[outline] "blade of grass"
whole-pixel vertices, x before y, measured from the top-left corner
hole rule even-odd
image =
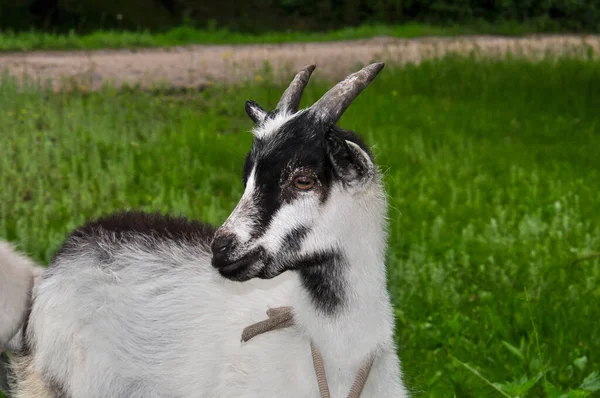
[[[451,355],[450,354],[450,358],[451,358],[458,363],[464,367],[469,371],[503,396],[507,398],[514,398],[507,394],[500,388],[489,380],[484,376],[477,370],[466,363],[462,361]]]

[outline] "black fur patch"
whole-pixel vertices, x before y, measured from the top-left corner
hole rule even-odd
[[[362,139],[362,138],[352,131],[343,129],[335,126],[329,130],[329,135],[333,134],[344,140],[349,141],[357,145],[373,160],[373,156],[371,151]]]
[[[370,174],[370,165],[358,151],[357,149],[350,146],[347,142],[340,134],[330,131],[326,135],[328,156],[338,178],[343,182],[350,183],[361,180]]]
[[[260,124],[266,116],[267,112],[256,102],[251,100],[247,100],[245,104],[245,110],[247,114],[255,124]]]
[[[56,254],[54,258],[80,251],[80,241],[93,240],[101,235],[105,238],[108,234],[116,242],[122,243],[138,236],[147,236],[160,241],[172,241],[194,245],[199,244],[209,246],[216,229],[210,225],[182,217],[169,216],[158,213],[148,213],[137,211],[122,211],[89,222],[71,233]]]
[[[285,236],[284,241],[281,250],[284,252],[288,251],[295,252],[299,251],[301,248],[301,244],[303,240],[308,233],[310,228],[303,226],[294,229]]]
[[[303,287],[307,290],[315,308],[325,315],[333,315],[344,303],[346,291],[344,284],[343,274],[345,267],[343,255],[339,251],[333,250],[327,250],[299,257],[295,255],[284,255],[284,258],[276,259],[271,257],[264,259],[265,266],[256,277],[263,279],[271,279],[287,271],[299,272]],[[274,266],[277,261],[280,266]]]
[[[331,251],[316,253],[297,262],[294,266],[300,273],[302,285],[308,291],[314,306],[324,314],[328,315],[332,315],[343,305],[345,297],[345,289],[343,283],[343,256],[338,252],[331,250]]]

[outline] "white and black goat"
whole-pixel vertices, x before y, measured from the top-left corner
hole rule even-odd
[[[267,112],[250,100],[245,109],[255,123],[254,141],[243,168],[244,194],[226,222],[216,230],[207,225],[179,218],[133,212],[119,213],[89,223],[71,233],[33,290],[31,310],[21,330],[22,348],[14,357],[14,394],[15,398],[248,397],[320,397],[310,348],[313,343],[322,355],[332,397],[345,397],[365,358],[375,358],[360,397],[407,397],[394,340],[394,316],[386,285],[386,199],[380,175],[365,144],[355,134],[334,126],[344,111],[384,66],[374,63],[341,81],[308,109],[298,111],[301,94],[315,66],[307,67],[297,74],[274,111]],[[293,308],[294,325],[242,342],[240,336],[245,327],[265,319],[266,309],[283,306]]]

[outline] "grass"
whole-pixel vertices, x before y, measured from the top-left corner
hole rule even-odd
[[[589,255],[600,250],[600,61],[565,59],[535,63],[513,59],[498,61],[450,57],[395,69],[388,66],[366,92],[357,99],[339,124],[360,132],[373,147],[390,195],[389,285],[397,316],[397,340],[407,382],[418,397],[588,397],[600,392],[600,326],[600,259]],[[49,94],[29,85],[19,90],[13,81],[5,79],[0,86],[0,124],[3,128],[0,159],[0,237],[13,241],[37,260],[47,264],[67,232],[88,218],[124,208],[140,208],[181,214],[219,224],[225,219],[242,193],[241,170],[244,156],[252,141],[242,102],[249,97],[266,106],[274,106],[283,88],[269,83],[210,88],[201,93],[173,96],[107,89],[97,93]],[[329,85],[316,80],[306,91],[303,104],[311,104]]]
[[[198,29],[188,26],[180,26],[162,33],[151,33],[147,31],[130,32],[124,31],[99,31],[89,34],[79,35],[73,31],[67,34],[58,34],[33,31],[16,33],[8,31],[0,32],[0,51],[58,50],[83,49],[164,47],[180,45],[201,44],[252,44],[331,41],[369,38],[379,36],[387,36],[405,38],[412,38],[426,36],[449,36],[474,34],[521,35],[529,33],[556,32],[558,28],[548,23],[534,23],[524,24],[511,21],[505,21],[492,24],[483,22],[475,22],[471,24],[442,27],[415,23],[388,26],[384,25],[367,25],[323,32],[268,32],[260,34],[246,34],[218,28],[210,29]]]

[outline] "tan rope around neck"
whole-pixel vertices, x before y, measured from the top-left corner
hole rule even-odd
[[[243,330],[242,337],[242,341],[246,342],[255,336],[274,330],[289,327],[293,325],[293,313],[291,307],[280,307],[267,310],[268,319],[258,322],[247,327]]]
[[[267,310],[268,319],[253,324],[245,328],[242,333],[242,341],[246,342],[256,336],[273,330],[290,327],[294,325],[293,315],[293,311],[291,307],[280,307]],[[311,352],[315,373],[320,394],[320,398],[330,398],[330,394],[326,376],[324,362],[321,354],[315,345],[311,341]],[[351,387],[348,398],[359,398],[364,387],[374,361],[372,355],[360,368]]]
[[[320,353],[313,343],[311,341],[311,353],[318,386],[321,398],[330,398],[330,394],[327,381],[324,364],[322,357]]]

